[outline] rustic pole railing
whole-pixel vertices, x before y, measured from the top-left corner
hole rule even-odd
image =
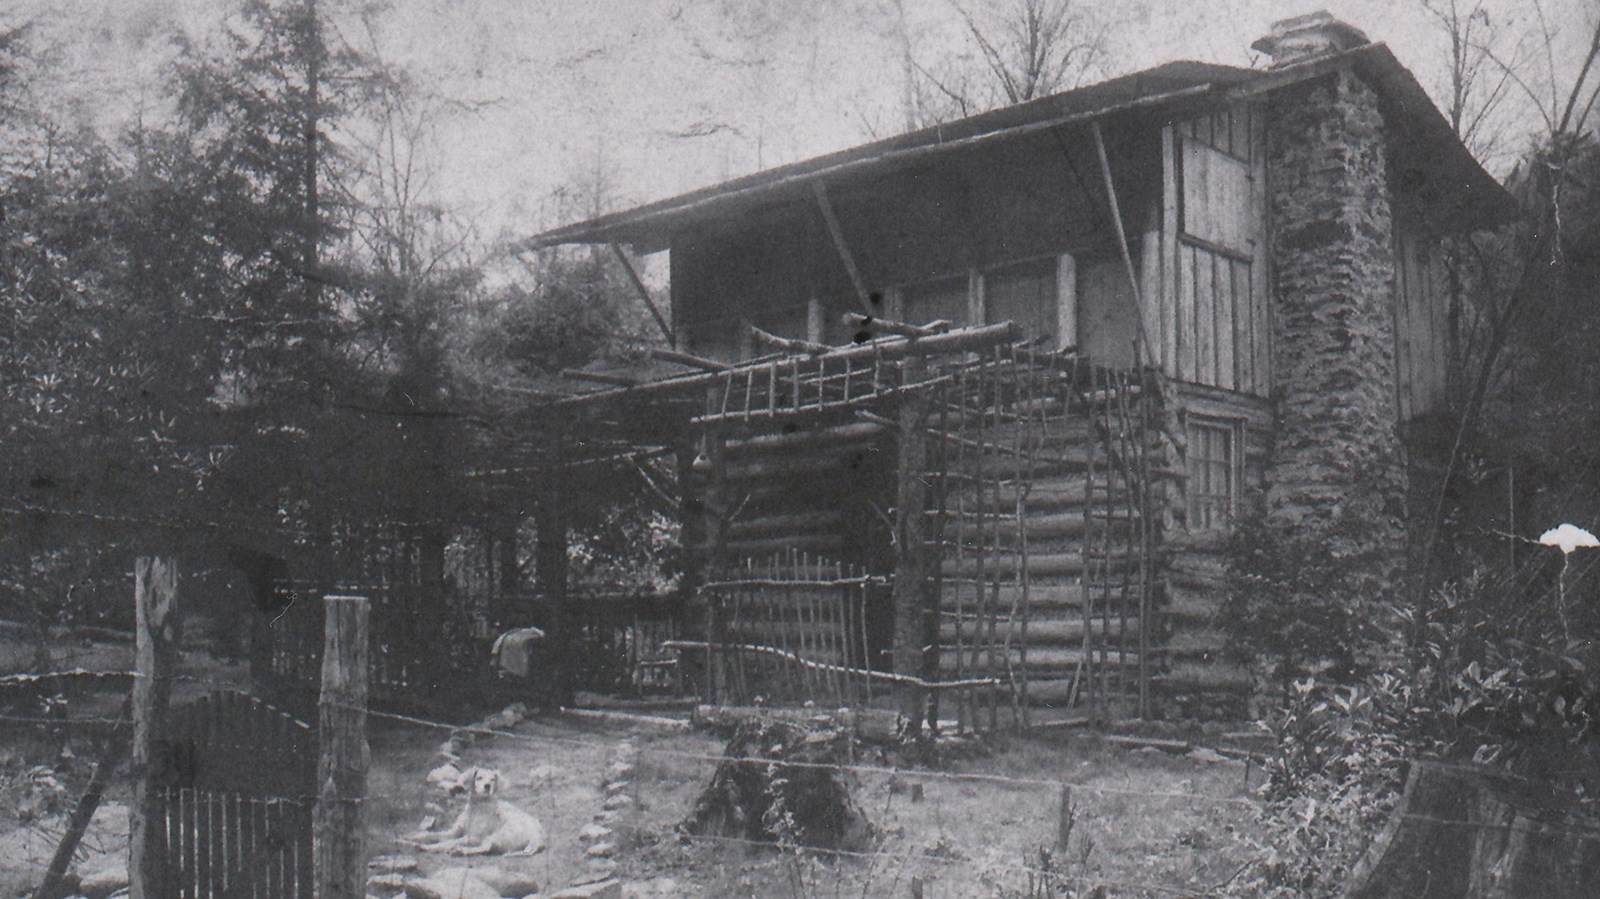
[[[130,827],[130,899],[165,899],[174,894],[168,879],[165,839],[154,825],[161,817],[161,803],[155,782],[162,759],[162,736],[165,732],[177,649],[177,569],[171,558],[139,557],[135,565],[136,629],[135,638],[136,674],[131,690],[134,728],[132,754],[133,786]]]
[[[369,757],[366,735],[369,651],[369,599],[355,596],[328,596],[324,598],[325,623],[319,711],[321,753],[318,768],[319,787],[313,829],[316,899],[360,899],[366,895],[364,804]]]

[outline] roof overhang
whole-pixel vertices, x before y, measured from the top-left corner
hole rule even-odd
[[[1157,110],[1177,105],[1202,104],[1206,98],[1258,76],[1253,70],[1200,63],[1178,62],[1115,79],[763,171],[645,205],[547,231],[521,242],[520,249],[531,250],[566,244],[626,243],[645,253],[668,247],[673,231],[759,208],[799,201],[812,203],[812,182],[866,174],[879,175],[998,142],[1018,139],[1066,126],[1140,110]]]
[[[1350,67],[1369,81],[1392,111],[1393,134],[1411,159],[1426,160],[1426,165],[1408,165],[1397,182],[1441,233],[1478,230],[1509,222],[1519,215],[1515,199],[1471,156],[1418,82],[1384,44],[1371,44],[1272,70],[1255,70],[1187,62],[1173,63],[1143,72],[753,174],[641,206],[547,231],[522,241],[517,249],[534,250],[567,244],[629,244],[642,253],[669,248],[674,233],[709,222],[728,219],[763,208],[812,202],[811,185],[820,180],[890,173],[906,167],[1059,128],[1144,111],[1170,117],[1241,98],[1261,96]]]

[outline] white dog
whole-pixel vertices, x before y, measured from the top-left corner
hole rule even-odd
[[[465,807],[450,826],[440,831],[425,831],[403,838],[400,842],[426,851],[443,852],[464,856],[498,854],[532,856],[545,847],[544,829],[539,819],[496,797],[501,776],[495,770],[477,768],[464,772],[464,778],[471,777],[471,784]]]

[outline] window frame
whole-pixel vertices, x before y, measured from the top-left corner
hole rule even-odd
[[[1185,511],[1187,530],[1200,534],[1230,530],[1238,514],[1243,476],[1243,455],[1246,421],[1236,417],[1189,413],[1185,417]],[[1198,459],[1194,456],[1203,443],[1198,438],[1203,431],[1221,437],[1220,445],[1224,448],[1225,458]],[[1206,493],[1200,493],[1196,483],[1197,465],[1204,465],[1208,483]],[[1214,477],[1220,472],[1226,480],[1220,489],[1215,486]]]

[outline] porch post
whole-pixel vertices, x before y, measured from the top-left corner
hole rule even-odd
[[[536,505],[536,541],[535,560],[537,592],[550,609],[546,646],[552,647],[554,701],[564,706],[570,702],[573,683],[571,668],[575,658],[571,645],[576,637],[568,606],[568,529],[563,486],[564,435],[558,431],[551,436]]]
[[[892,591],[894,614],[893,660],[896,673],[923,679],[929,643],[929,614],[937,615],[937,603],[930,604],[927,597],[929,555],[925,532],[928,394],[924,389],[901,394],[897,416],[897,452],[895,520],[895,564]],[[927,706],[926,689],[918,683],[897,684],[897,706],[907,721],[907,734],[920,734]],[[913,384],[921,379],[923,368],[920,356],[908,356],[902,367],[903,384]]]

